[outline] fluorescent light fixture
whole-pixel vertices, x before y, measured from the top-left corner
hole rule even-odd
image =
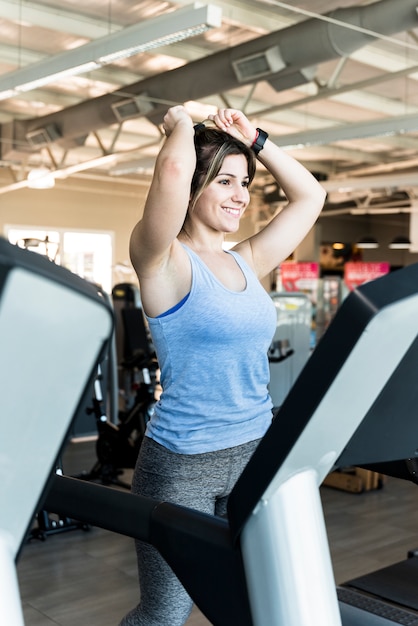
[[[91,71],[111,62],[191,37],[221,25],[222,11],[218,6],[195,3],[185,7],[127,27],[115,33],[97,39],[87,44],[45,59],[0,77],[0,100],[12,97],[23,91],[29,91],[66,77]]]
[[[15,93],[28,92],[43,86],[46,84],[58,81],[71,76],[89,72],[100,67],[100,64],[94,62],[90,62],[73,67],[37,78],[16,86],[15,89]],[[23,70],[32,68],[36,71],[32,64]]]

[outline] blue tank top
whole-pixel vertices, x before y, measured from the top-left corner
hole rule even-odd
[[[188,246],[184,247],[191,261],[192,281],[190,294],[181,307],[161,317],[147,318],[161,372],[162,393],[147,427],[146,435],[172,451],[184,454],[196,454],[228,448],[262,437],[270,424],[272,417],[272,402],[268,391],[269,375],[268,352],[276,327],[276,313],[273,301],[242,257],[233,251],[227,252],[234,256],[246,279],[246,288],[241,292],[231,291],[223,285],[197,255]]]

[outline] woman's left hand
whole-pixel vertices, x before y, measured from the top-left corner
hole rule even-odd
[[[219,129],[224,131],[242,141],[247,145],[251,147],[256,137],[256,130],[245,115],[245,114],[238,110],[229,108],[218,109],[217,114],[213,114],[208,116],[216,125]]]

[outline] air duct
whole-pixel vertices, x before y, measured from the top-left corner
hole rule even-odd
[[[342,56],[347,56],[376,39],[371,33],[379,33],[385,36],[412,29],[418,25],[417,0],[382,0],[366,6],[339,9],[326,15],[333,21],[310,19],[239,45],[234,48],[224,50],[162,74],[147,78],[123,88],[125,97],[116,92],[95,98],[43,117],[11,122],[12,129],[2,126],[1,138],[14,137],[13,148],[19,147],[30,149],[26,137],[28,133],[53,125],[62,137],[57,143],[62,143],[119,122],[118,107],[129,95],[133,100],[145,92],[155,107],[144,115],[155,124],[160,123],[167,107],[159,103],[166,101],[182,102],[201,99],[214,94],[227,91],[262,78],[269,81],[279,91],[312,79],[315,66]],[[261,55],[270,63],[271,74],[263,72],[258,78],[252,74],[236,76],[241,62]],[[336,20],[347,23],[347,28],[335,23]]]

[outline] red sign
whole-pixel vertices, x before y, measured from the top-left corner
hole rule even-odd
[[[319,275],[319,264],[314,262],[298,262],[288,261],[281,264],[281,274],[282,288],[288,292],[297,292],[308,293],[315,302]]]
[[[345,264],[344,275],[344,282],[351,291],[358,286],[367,282],[375,279],[388,273],[390,268],[389,263],[385,262],[348,262]]]

